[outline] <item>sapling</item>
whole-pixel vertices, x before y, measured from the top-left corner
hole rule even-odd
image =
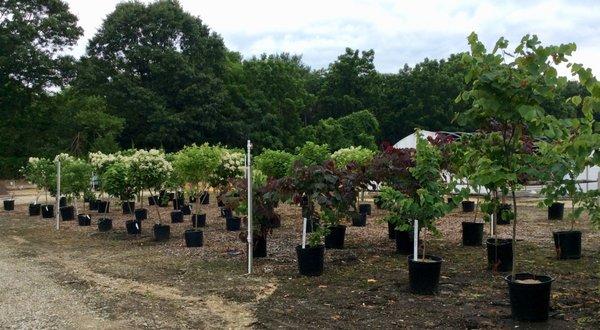
[[[439,235],[435,222],[446,214],[451,211],[451,206],[444,201],[444,196],[451,192],[457,184],[453,181],[447,182],[443,177],[441,165],[442,159],[440,151],[421,136],[420,132],[417,130],[417,142],[414,163],[414,165],[408,169],[417,188],[406,193],[389,191],[386,195],[387,200],[386,204],[400,216],[410,219],[418,220],[420,228],[424,228],[421,261],[427,261],[426,252],[427,232],[431,232],[434,235]],[[413,239],[417,240],[418,236]]]
[[[209,178],[213,177],[217,169],[221,163],[221,150],[217,147],[210,146],[206,143],[200,146],[194,145],[185,147],[174,155],[173,164],[173,172],[177,174],[182,181],[186,183],[186,188],[196,201],[196,207],[194,211],[196,218],[196,227],[198,226],[199,218],[201,214],[201,194],[210,187]]]
[[[486,147],[486,151],[482,151],[482,160],[493,166],[490,170],[495,182],[499,182],[499,188],[507,191],[511,198],[513,207],[512,238],[513,256],[516,256],[516,241],[518,212],[516,194],[531,163],[533,144],[530,136],[542,137],[560,135],[560,131],[556,126],[556,118],[546,114],[543,107],[545,101],[553,98],[557,90],[566,84],[566,77],[558,77],[555,66],[566,61],[566,57],[576,49],[574,44],[544,47],[540,43],[536,36],[526,35],[511,53],[508,49],[508,41],[501,37],[497,42],[492,52],[488,53],[476,34],[472,33],[468,38],[471,49],[470,53],[464,54],[462,60],[467,70],[465,79],[470,89],[463,92],[457,97],[457,101],[469,101],[473,106],[458,117],[461,124],[470,123],[479,128],[479,141]],[[516,257],[513,258],[511,281],[516,281]]]

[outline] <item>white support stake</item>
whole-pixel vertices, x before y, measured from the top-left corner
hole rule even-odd
[[[413,260],[416,261],[418,260],[418,241],[419,227],[418,220],[414,220],[414,227],[413,246]]]
[[[306,245],[306,241],[307,225],[307,218],[305,217],[303,217],[303,221],[302,238],[302,249],[305,249]]]
[[[60,230],[60,205],[61,185],[60,187],[61,179],[61,167],[60,160],[57,160],[56,164],[57,176],[57,181],[56,202],[56,211],[55,215],[56,223],[56,230]]]
[[[495,226],[495,214],[491,214],[490,217],[490,234],[492,237],[496,234],[494,232]]]
[[[246,170],[247,182],[247,199],[248,203],[247,208],[248,232],[247,236],[248,248],[248,274],[252,274],[253,250],[253,202],[252,181],[252,177],[251,154],[252,144],[249,139],[247,142]]]

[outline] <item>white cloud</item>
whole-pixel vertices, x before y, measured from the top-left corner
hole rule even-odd
[[[322,67],[333,61],[347,47],[375,50],[377,69],[386,72],[395,72],[406,63],[413,64],[426,57],[439,58],[467,49],[466,36],[475,30],[490,47],[498,37],[504,36],[515,44],[525,33],[538,34],[545,44],[556,43],[576,42],[579,50],[572,59],[593,68],[596,73],[600,73],[600,65],[597,60],[600,56],[600,8],[600,2],[559,0],[541,1],[444,1],[424,0],[416,1],[368,0],[245,1],[225,0],[217,1],[179,0],[184,9],[200,18],[215,31],[222,35],[227,46],[249,57],[263,53],[286,52],[302,54],[307,64],[313,67]],[[83,54],[86,43],[119,1],[113,0],[92,1],[68,0],[86,34],[72,53],[79,55]]]

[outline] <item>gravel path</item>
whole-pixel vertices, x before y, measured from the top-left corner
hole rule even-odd
[[[77,294],[61,286],[52,279],[51,272],[35,262],[32,258],[18,256],[16,246],[22,242],[15,238],[13,242],[5,241],[0,244],[0,328],[19,329],[48,329],[117,328],[115,324],[96,315],[81,301]]]

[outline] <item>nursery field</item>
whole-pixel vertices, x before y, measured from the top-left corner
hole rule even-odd
[[[461,221],[473,217],[472,213],[462,213],[458,208],[439,222],[441,237],[429,239],[428,250],[444,258],[439,294],[432,296],[419,296],[408,293],[408,273],[406,256],[396,255],[394,241],[387,238],[387,224],[380,222],[385,212],[374,208],[366,227],[347,227],[345,250],[326,250],[325,273],[319,277],[299,276],[294,248],[301,236],[300,207],[282,204],[278,209],[282,216],[282,227],[273,230],[268,242],[268,257],[255,260],[255,275],[246,276],[246,248],[238,237],[241,232],[228,232],[213,200],[207,208],[207,226],[204,230],[204,247],[186,249],[182,232],[192,225],[187,215],[184,223],[171,224],[171,239],[163,243],[154,242],[151,231],[152,219],[142,223],[143,234],[137,238],[126,234],[124,222],[131,216],[122,215],[115,200],[110,215],[114,222],[114,230],[101,234],[95,226],[79,227],[76,221],[62,222],[60,231],[53,230],[54,221],[28,216],[26,203],[17,204],[14,212],[0,212],[0,307],[0,327],[35,328],[243,328],[384,328],[405,327],[428,328],[462,328],[513,327],[519,324],[511,319],[507,290],[503,275],[486,270],[486,247],[462,247],[461,242]],[[551,231],[569,227],[567,221],[547,221],[545,210],[538,209],[533,200],[520,200],[521,240],[518,245],[519,270],[552,275],[555,279],[552,290],[550,320],[538,326],[545,328],[600,328],[600,233],[591,230],[585,220],[580,225],[584,236],[581,260],[556,261]],[[500,226],[501,237],[510,237],[510,226]],[[166,219],[171,208],[159,208]],[[149,218],[156,218],[156,209],[150,209]],[[99,216],[92,211],[93,221]],[[525,323],[521,327],[536,327]]]

